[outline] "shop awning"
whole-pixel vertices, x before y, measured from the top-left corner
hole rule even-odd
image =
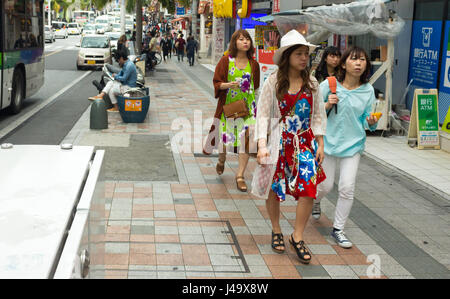
[[[181,17],[171,20],[172,24],[174,22],[177,22],[185,20],[189,20],[190,17],[186,16],[187,17]]]
[[[306,24],[310,25],[310,32],[321,31],[325,30],[331,33],[347,35],[361,35],[369,33],[381,39],[386,39],[393,38],[399,35],[403,28],[405,23],[395,12],[388,10],[385,4],[393,1],[389,0],[364,0],[343,4],[334,4],[330,6],[323,6],[311,7],[304,9],[296,9],[273,14],[274,19],[281,34],[284,34],[290,30],[295,28],[299,24]]]

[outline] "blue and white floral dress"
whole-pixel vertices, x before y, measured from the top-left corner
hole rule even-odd
[[[289,111],[282,123],[282,135],[280,139],[280,151],[275,172],[272,183],[272,189],[276,194],[279,201],[284,201],[287,194],[292,196],[297,200],[301,197],[307,197],[316,198],[317,185],[327,178],[321,167],[315,159],[318,146],[311,128],[311,122],[313,99],[311,92],[307,90],[300,90],[301,94],[299,100],[294,104],[297,95],[286,94],[282,101],[278,101],[280,111],[283,115]],[[291,107],[295,104],[295,108]]]

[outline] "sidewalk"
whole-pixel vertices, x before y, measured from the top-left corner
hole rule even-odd
[[[441,208],[396,183],[391,183],[401,191],[390,195],[383,189],[383,198],[379,197],[380,186],[392,171],[370,160],[365,161],[360,170],[354,207],[345,232],[354,244],[352,249],[344,250],[337,246],[330,236],[336,198],[336,192],[322,200],[322,216],[319,221],[309,220],[305,233],[305,240],[313,255],[311,264],[306,266],[300,263],[288,242],[295,220],[296,202],[287,201],[281,205],[281,223],[287,249],[285,254],[276,254],[271,250],[270,241],[271,224],[264,206],[266,201],[237,190],[234,178],[238,164],[236,155],[228,155],[224,174],[218,177],[215,170],[218,155],[206,156],[200,153],[171,153],[170,140],[179,133],[179,127],[173,125],[173,120],[182,118],[189,120],[193,131],[195,125],[200,125],[199,111],[203,122],[214,115],[216,103],[212,96],[212,72],[200,65],[192,67],[176,62],[174,55],[171,61],[157,66],[157,71],[145,80],[150,87],[151,103],[147,119],[141,124],[124,124],[118,113],[109,113],[109,129],[99,131],[89,130],[89,108],[63,142],[71,142],[75,145],[94,145],[105,150],[107,227],[105,248],[106,254],[104,265],[93,266],[91,272],[94,277],[119,278],[365,278],[372,274],[382,278],[449,278],[450,257],[449,218],[448,205]],[[256,162],[251,159],[245,175],[249,187]],[[193,134],[195,147],[201,145],[201,139]],[[374,148],[378,143],[369,138],[368,148]],[[207,134],[209,127],[204,126],[201,133]]]

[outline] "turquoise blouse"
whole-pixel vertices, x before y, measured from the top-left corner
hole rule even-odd
[[[324,148],[325,154],[338,157],[350,157],[358,153],[363,153],[365,146],[366,136],[365,129],[372,131],[376,130],[377,123],[370,127],[366,119],[371,114],[375,98],[374,89],[371,84],[367,83],[353,90],[349,90],[344,87],[338,82],[336,93],[339,99],[338,106],[338,112],[336,115],[334,107],[329,115],[327,122],[326,134],[324,137]],[[328,97],[331,93],[327,79],[320,84],[320,91],[324,102],[328,102]]]

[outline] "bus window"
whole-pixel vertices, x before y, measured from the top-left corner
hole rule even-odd
[[[9,51],[13,50],[38,47],[43,45],[43,20],[41,15],[33,16],[36,11],[36,3],[42,3],[42,0],[36,0],[32,1],[28,0],[27,2],[27,14],[21,13],[15,10],[6,12],[4,25],[5,25],[4,34],[4,50]],[[14,5],[14,9],[19,9],[23,6],[15,4],[23,4],[26,2],[22,1],[16,1]],[[29,7],[28,3],[32,3],[34,5]]]

